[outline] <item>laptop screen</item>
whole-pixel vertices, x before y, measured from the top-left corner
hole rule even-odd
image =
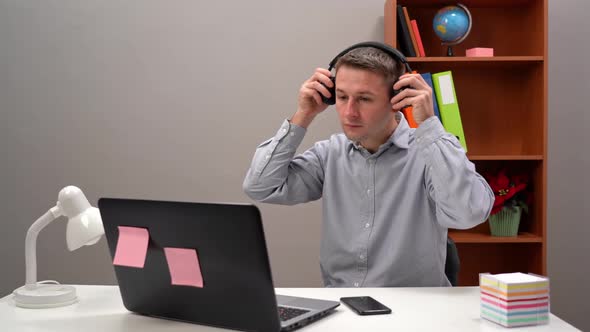
[[[124,305],[129,310],[141,314],[214,326],[246,330],[261,330],[278,331],[280,327],[273,284],[260,213],[257,206],[246,204],[195,203],[105,198],[101,198],[98,203],[114,268]]]

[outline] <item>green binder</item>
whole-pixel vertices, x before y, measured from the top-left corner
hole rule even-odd
[[[433,83],[441,117],[443,125],[446,131],[457,137],[460,143],[467,153],[467,145],[464,133],[457,99],[456,95],[451,71],[437,73],[432,74]]]

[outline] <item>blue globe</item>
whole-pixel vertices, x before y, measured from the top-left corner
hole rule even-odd
[[[467,8],[461,4],[456,6],[448,6],[444,7],[437,12],[433,20],[433,28],[437,36],[443,43],[443,44],[450,45],[458,44],[466,38],[470,31],[471,27],[471,16]]]

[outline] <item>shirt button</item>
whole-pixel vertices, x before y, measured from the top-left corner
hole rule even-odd
[[[355,282],[354,285],[355,287],[359,287],[359,283],[357,282]]]
[[[365,226],[365,228],[369,228],[370,227],[370,223],[366,223]]]
[[[270,157],[270,154],[268,154],[264,157],[267,159],[271,158]]]
[[[371,192],[371,190],[369,188],[367,191],[367,194],[370,194]]]
[[[360,257],[359,258],[362,260],[364,259],[364,255],[362,254],[358,256]]]
[[[295,134],[296,133],[292,132],[291,131],[290,136],[294,136]]]

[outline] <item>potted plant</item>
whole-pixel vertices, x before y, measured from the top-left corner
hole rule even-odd
[[[517,236],[522,212],[528,213],[528,203],[530,196],[526,190],[528,185],[529,179],[527,174],[511,175],[504,168],[495,174],[489,174],[485,176],[495,196],[495,201],[489,219],[490,228],[492,236]]]

